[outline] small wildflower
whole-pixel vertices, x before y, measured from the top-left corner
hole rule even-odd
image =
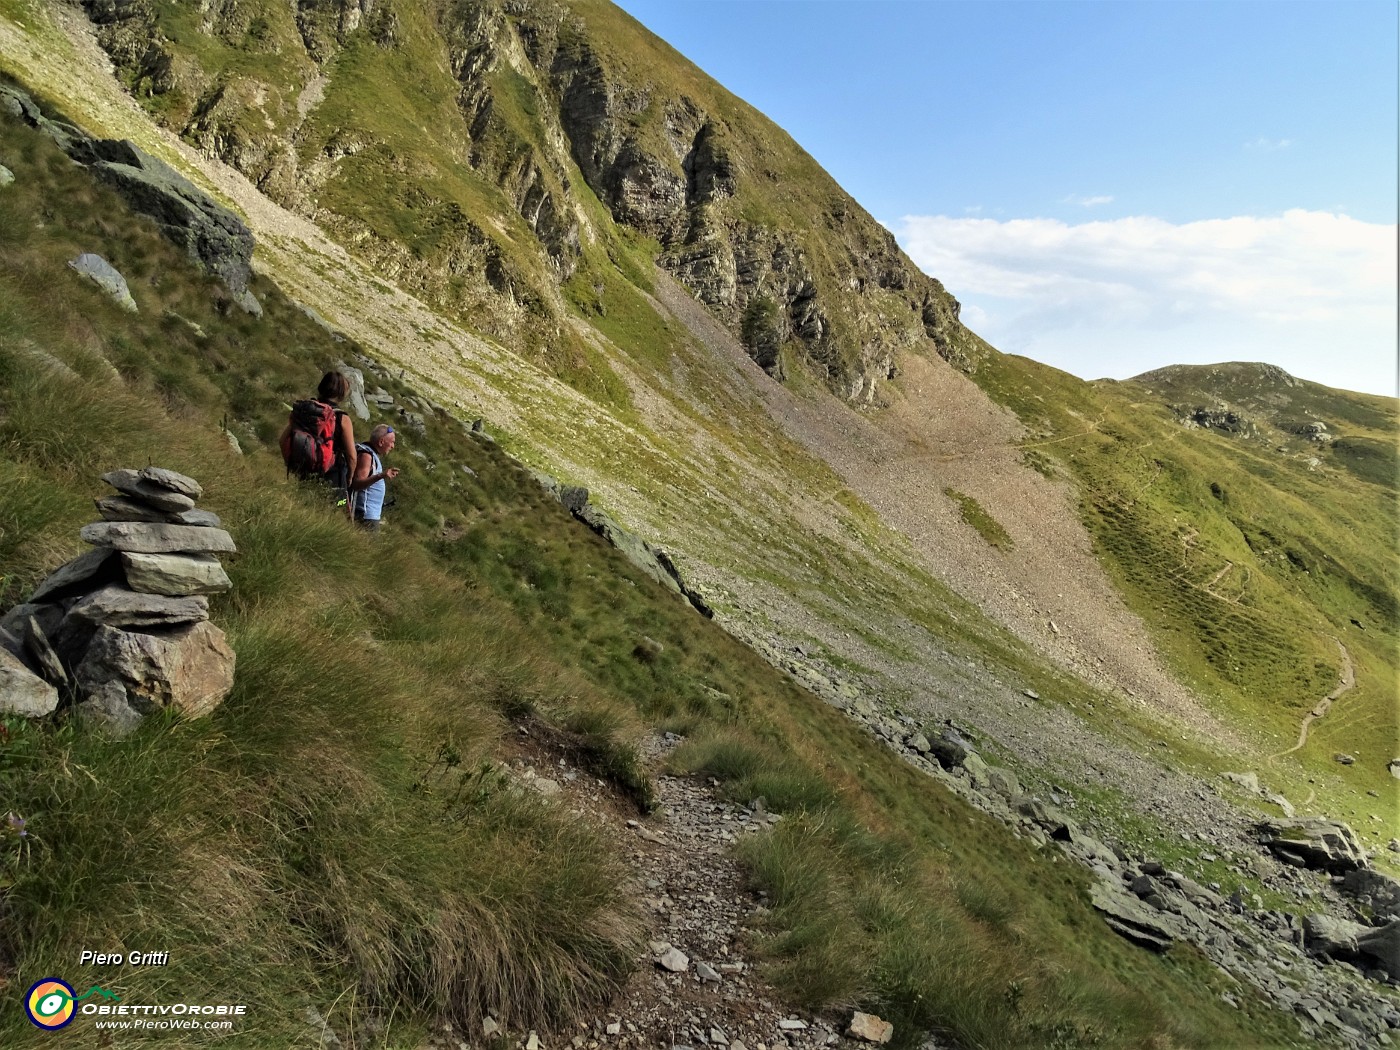
[[[22,838],[27,837],[28,833],[25,827],[26,823],[25,819],[12,811],[7,814],[6,820],[9,830],[18,838]]]

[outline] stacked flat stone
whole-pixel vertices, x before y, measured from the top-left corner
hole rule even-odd
[[[203,489],[194,479],[159,467],[111,471],[102,477],[118,494],[95,500],[102,520],[85,526],[79,535],[94,547],[48,576],[27,601],[0,617],[0,712],[42,717],[53,712],[66,699],[80,716],[102,723],[119,736],[131,731],[147,715],[169,707],[190,718],[211,712],[231,690],[235,658],[223,632],[208,621],[208,596],[232,587],[217,555],[236,552],[235,544],[215,514],[195,508]]]

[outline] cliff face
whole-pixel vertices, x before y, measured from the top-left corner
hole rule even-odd
[[[601,0],[563,4],[548,0],[303,0],[292,7],[259,0],[83,0],[104,44],[133,93],[168,127],[245,174],[278,202],[309,215],[391,277],[488,332],[540,351],[565,339],[569,281],[594,286],[598,267],[619,265],[619,255],[648,254],[682,281],[743,343],[768,373],[782,378],[786,361],[801,360],[850,401],[875,402],[880,380],[894,375],[900,354],[931,349],[953,358],[960,331],[957,302],[904,256],[893,239],[777,127],[728,93],[625,15]]]

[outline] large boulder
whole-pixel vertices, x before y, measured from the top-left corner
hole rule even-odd
[[[0,713],[21,715],[27,717],[43,717],[56,709],[59,699],[57,690],[32,671],[6,648],[0,646]]]
[[[1367,860],[1363,846],[1353,830],[1346,823],[1320,818],[1292,820],[1268,820],[1257,825],[1263,844],[1283,860],[1305,867],[1341,874],[1367,866]]]
[[[191,718],[209,714],[232,689],[235,657],[221,630],[206,621],[158,633],[134,633],[106,626],[98,628],[76,673],[80,700],[78,712],[106,723],[119,733],[131,728],[142,716],[169,708]]]
[[[1305,916],[1303,920],[1304,945],[1309,951],[1326,954],[1334,958],[1349,959],[1356,955],[1358,948],[1358,936],[1366,932],[1367,926],[1319,913]]]
[[[1368,868],[1359,868],[1348,873],[1342,880],[1341,889],[1355,899],[1362,912],[1370,915],[1373,921],[1383,921],[1400,919],[1400,880]]]
[[[1400,978],[1400,920],[1395,920],[1380,928],[1373,928],[1357,936],[1357,947],[1359,952],[1377,963],[1380,969],[1393,978]]]
[[[89,166],[93,174],[117,191],[133,210],[152,219],[168,238],[185,249],[191,258],[226,285],[240,303],[252,297],[247,295],[254,242],[251,232],[236,214],[219,204],[163,162],[145,153],[129,141],[95,139],[74,125],[46,118],[30,96],[17,88],[0,86],[0,111],[7,112],[48,137],[74,161]]]
[[[169,166],[126,141],[97,140],[90,143],[92,174],[115,189],[135,211],[152,219],[169,240],[184,248],[189,257],[223,282],[236,297],[248,290],[254,241],[251,232],[237,215],[220,205]]]
[[[944,769],[953,769],[962,765],[970,750],[968,745],[956,731],[946,729],[930,742],[930,751]]]

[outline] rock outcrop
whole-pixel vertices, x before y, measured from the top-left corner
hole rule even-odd
[[[1297,820],[1272,820],[1263,822],[1258,826],[1262,842],[1276,855],[1286,862],[1339,874],[1365,867],[1367,863],[1365,851],[1354,831],[1345,823],[1318,818]]]
[[[225,284],[236,300],[249,312],[261,312],[248,289],[254,243],[251,232],[238,216],[215,201],[159,159],[150,156],[129,141],[96,139],[73,125],[45,117],[38,105],[20,89],[0,84],[0,112],[20,120],[47,136],[73,160],[90,168],[93,174],[123,197],[132,210],[153,220],[165,236],[184,249],[191,259]],[[105,271],[117,272],[97,257],[83,255],[73,265],[106,287],[120,280],[120,291],[127,290],[118,273],[115,280]]]
[[[756,363],[781,380],[787,359],[801,359],[835,391],[856,403],[877,403],[903,352],[934,352],[970,368],[956,299],[903,255],[895,240],[781,130],[693,70],[674,81],[664,74],[674,57],[639,26],[618,24],[605,8],[573,8],[546,0],[483,0],[435,7],[413,34],[400,33],[392,4],[305,0],[296,5],[295,32],[267,20],[258,48],[278,51],[279,69],[235,70],[167,36],[151,4],[82,0],[100,41],[126,81],[162,104],[151,107],[172,131],[231,166],[284,206],[307,214],[415,293],[457,311],[466,308],[480,328],[496,336],[550,342],[568,309],[562,289],[587,263],[584,245],[603,239],[616,262],[632,239],[595,228],[596,197],[614,222],[660,244],[659,261],[740,338]],[[406,142],[349,112],[331,126],[317,126],[315,108],[335,87],[338,54],[352,45],[420,65],[442,94],[456,96],[456,120],[425,110],[420,135]],[[343,182],[371,155],[432,236],[407,235],[321,192],[333,177]],[[248,40],[248,21],[237,3],[201,7],[200,31],[230,42]],[[153,175],[149,164],[107,157],[122,170],[103,175],[139,199]],[[463,163],[501,204],[498,214],[480,214],[480,197],[452,193]],[[628,61],[615,51],[621,35],[623,52],[658,53],[661,62]],[[485,277],[481,287],[465,291],[455,276],[469,270]],[[641,273],[633,280],[644,286],[650,259],[637,252]],[[521,226],[535,241],[527,247],[510,231]],[[596,310],[607,310],[598,284]]]
[[[124,495],[96,500],[105,520],[82,528],[83,538],[96,546],[58,569],[39,585],[27,603],[14,607],[0,619],[0,712],[40,717],[54,712],[66,696],[78,716],[98,722],[118,736],[132,731],[146,715],[168,709],[187,717],[200,717],[219,705],[232,687],[235,656],[222,631],[209,622],[208,595],[228,590],[232,584],[212,551],[232,553],[236,546],[215,515],[194,508],[202,490],[192,478],[160,468],[111,471],[103,479]],[[129,512],[132,520],[109,520],[122,512]]]

